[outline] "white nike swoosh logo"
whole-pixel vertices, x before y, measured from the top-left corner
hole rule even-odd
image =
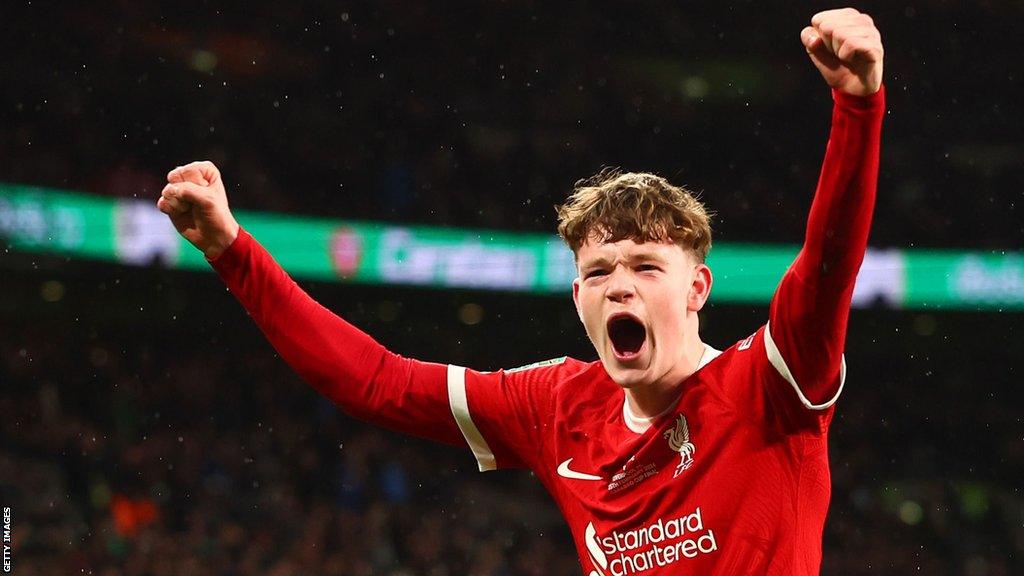
[[[569,458],[561,463],[556,472],[561,476],[566,478],[584,480],[602,480],[604,479],[600,476],[578,472],[570,469],[569,466],[573,459],[574,458]]]

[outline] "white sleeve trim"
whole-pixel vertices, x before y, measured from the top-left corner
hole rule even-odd
[[[479,470],[483,472],[497,469],[495,457],[487,443],[471,418],[468,405],[465,382],[465,376],[466,368],[449,364],[447,371],[447,384],[450,407],[457,423],[463,435],[471,449],[478,463]]]
[[[770,321],[766,326],[764,332],[765,349],[769,361],[777,371],[795,390],[802,404],[807,408],[813,410],[824,410],[833,405],[838,399],[843,389],[846,376],[846,369],[845,354],[841,355],[840,376],[839,387],[832,398],[821,404],[813,404],[801,390],[771,336]]]

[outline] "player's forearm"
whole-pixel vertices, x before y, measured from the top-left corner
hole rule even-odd
[[[257,242],[243,228],[235,242],[211,264],[286,362],[316,390],[353,416],[395,429],[446,442],[459,442],[462,438],[448,411],[445,388],[446,367],[402,358],[388,351],[371,337],[323,307],[302,290]],[[425,419],[431,426],[421,426]]]
[[[246,231],[241,230],[235,243],[211,264],[280,354],[299,374],[332,400],[342,400],[344,387],[334,382],[339,376],[362,383],[371,378],[384,353],[384,348],[363,333],[329,312],[308,296]]]
[[[865,99],[837,93],[833,116],[833,124],[817,189],[809,215],[804,246],[781,282],[770,308],[771,335],[790,371],[809,402],[819,405],[833,398],[838,390],[849,310],[857,274],[865,254],[876,194],[881,123],[884,110],[884,91]]]
[[[865,253],[876,197],[881,126],[884,112],[884,88],[872,96],[857,97],[834,91],[835,103],[832,118],[832,127],[815,196],[809,213],[804,246],[793,268],[804,282],[818,283],[823,282],[840,286],[853,284]]]

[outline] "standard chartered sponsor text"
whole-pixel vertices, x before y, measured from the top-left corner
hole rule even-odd
[[[713,530],[704,526],[701,510],[698,506],[693,513],[666,520],[661,519],[636,529],[614,532],[597,538],[602,551],[610,560],[606,566],[613,576],[622,576],[644,572],[655,568],[664,567],[683,559],[690,559],[716,551],[718,547]]]

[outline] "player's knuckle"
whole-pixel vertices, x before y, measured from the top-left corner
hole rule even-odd
[[[202,206],[207,206],[212,204],[212,199],[209,191],[204,188],[206,187],[194,186],[193,191],[196,199],[196,203]]]

